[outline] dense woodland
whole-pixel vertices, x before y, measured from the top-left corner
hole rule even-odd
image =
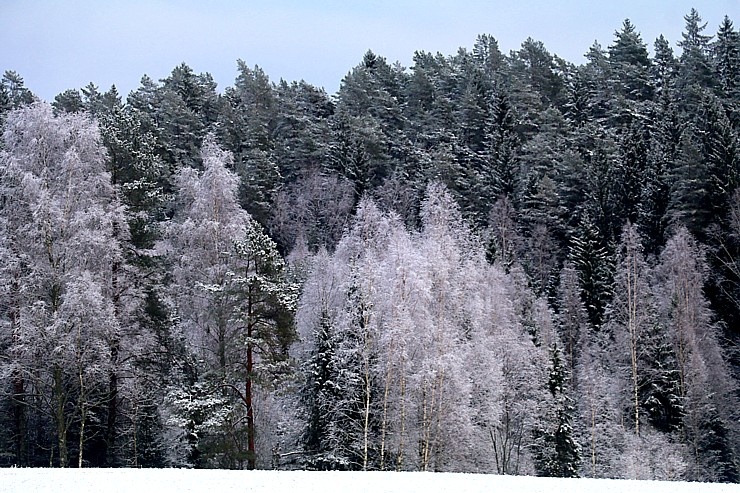
[[[368,51],[333,96],[305,82],[271,82],[261,69],[239,60],[235,84],[220,91],[209,73],[197,74],[184,63],[158,82],[144,75],[139,88],[123,98],[114,87],[104,93],[93,84],[59,94],[51,104],[39,101],[16,72],[5,72],[0,89],[3,130],[0,171],[0,465],[466,471],[505,474],[740,481],[740,34],[726,17],[714,33],[693,9],[675,47],[661,35],[649,51],[637,28],[626,19],[606,48],[594,42],[581,66],[562,59],[531,38],[506,55],[489,34],[451,56],[417,51],[409,68]]]

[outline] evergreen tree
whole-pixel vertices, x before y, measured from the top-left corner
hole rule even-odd
[[[513,198],[514,191],[518,188],[517,180],[520,175],[518,167],[518,155],[519,140],[515,132],[513,111],[506,95],[500,90],[496,94],[492,104],[488,134],[486,141],[486,158],[492,171],[491,180],[479,180],[484,183],[490,181],[489,190],[484,190],[489,200],[500,197],[508,197]]]
[[[533,92],[538,95],[544,108],[557,105],[560,101],[560,94],[563,84],[561,77],[556,73],[554,69],[556,65],[554,58],[548,51],[542,42],[529,38],[522,43],[520,50],[517,53],[517,59],[524,63],[527,83]],[[529,110],[535,109],[530,107]]]
[[[37,99],[29,89],[25,87],[24,79],[16,72],[11,70],[6,70],[3,75],[0,84],[5,100],[3,105],[2,112],[4,113],[12,109],[17,109],[30,104],[37,100]]]
[[[651,67],[652,79],[652,84],[655,88],[655,99],[662,101],[669,95],[671,90],[674,85],[678,70],[678,63],[668,40],[662,34],[654,41],[654,54],[653,63]]]
[[[714,96],[705,91],[693,125],[687,128],[682,137],[680,158],[673,183],[671,207],[674,217],[684,222],[694,234],[704,234],[705,230],[714,222],[721,222],[733,194],[738,185],[739,172],[737,139],[721,102]]]
[[[220,115],[219,134],[224,145],[234,156],[234,169],[240,177],[240,203],[261,225],[267,226],[270,215],[270,208],[282,181],[279,165],[276,161],[274,136],[277,119],[277,105],[274,88],[265,72],[258,66],[251,68],[243,61],[239,60],[237,78],[233,87],[227,88],[224,95],[225,105],[224,110]]]
[[[224,448],[228,452],[200,459],[212,459],[224,466],[246,465],[251,470],[257,466],[254,383],[266,384],[285,370],[284,364],[292,338],[291,317],[295,302],[296,288],[284,275],[284,264],[274,244],[236,200],[238,178],[225,167],[232,157],[218,148],[212,138],[207,140],[203,150],[204,172],[200,173],[191,168],[183,169],[178,177],[180,208],[181,213],[170,226],[168,232],[174,282],[172,296],[178,311],[183,332],[202,367],[198,369],[204,381],[197,383],[195,391],[206,393],[200,398],[208,401],[210,393],[218,392],[229,404],[224,412],[212,416],[206,415],[199,419],[222,432],[228,432],[225,436],[201,435],[202,446],[218,451]],[[179,409],[186,417],[191,410]],[[211,407],[203,402],[203,413]]]
[[[696,94],[698,89],[713,87],[712,67],[710,55],[710,42],[713,37],[702,34],[708,24],[703,21],[697,10],[692,8],[690,12],[684,16],[685,24],[682,40],[677,45],[683,49],[680,58],[679,72],[677,80],[677,87],[684,95],[681,108],[685,113],[690,114],[692,106],[697,103],[698,98]]]
[[[646,47],[635,27],[627,18],[619,31],[615,32],[615,42],[608,48],[609,58],[609,65],[614,78],[616,93],[630,100],[637,101],[647,101],[651,99],[653,90],[650,81],[651,62]]]
[[[617,202],[615,216],[633,223],[637,222],[641,205],[641,200],[644,193],[645,177],[649,152],[648,154],[649,136],[647,130],[641,123],[634,122],[623,136],[620,148],[620,157],[616,165],[616,176],[618,180],[616,187]]]
[[[305,460],[308,468],[321,470],[335,470],[347,467],[349,462],[341,457],[341,449],[335,441],[337,424],[336,405],[342,398],[342,390],[339,386],[340,369],[337,365],[337,340],[333,333],[332,324],[328,313],[323,312],[319,321],[319,325],[315,330],[315,348],[305,364],[306,382],[302,393],[302,403],[305,407],[307,415],[306,426],[303,437],[303,443],[307,456]]]
[[[716,76],[718,80],[718,88],[729,109],[734,117],[732,121],[735,128],[738,128],[738,97],[740,97],[740,34],[735,30],[732,22],[726,15],[719,28],[712,50]]]
[[[661,96],[661,101],[656,109],[655,122],[651,131],[643,184],[636,223],[638,224],[644,239],[646,251],[649,255],[656,255],[666,240],[666,232],[670,219],[669,214],[672,180],[677,165],[682,131],[676,106],[669,99],[670,86]]]
[[[589,320],[593,329],[598,329],[601,325],[605,308],[611,294],[610,286],[612,274],[609,254],[603,243],[603,238],[591,220],[588,214],[583,214],[577,232],[572,238],[569,253],[569,258],[579,275],[581,290],[581,296],[589,316]]]
[[[554,344],[550,349],[552,365],[549,374],[548,387],[551,396],[554,400],[554,430],[539,430],[536,435],[537,450],[535,454],[535,459],[539,475],[554,477],[578,477],[581,460],[581,446],[574,440],[572,424],[574,408],[571,400],[565,391],[567,369],[563,365],[558,346]]]
[[[63,111],[72,113],[82,111],[84,110],[84,103],[80,91],[75,89],[69,89],[57,95],[52,105],[56,111]]]

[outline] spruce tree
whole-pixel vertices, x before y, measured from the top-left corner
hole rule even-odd
[[[695,85],[701,88],[705,88],[713,86],[712,70],[710,58],[710,42],[713,37],[703,34],[707,26],[696,9],[692,8],[690,12],[684,16],[685,24],[682,40],[677,43],[682,49],[680,68],[678,83],[680,88],[685,89]]]
[[[572,238],[569,250],[569,259],[578,273],[581,287],[581,296],[586,308],[592,328],[599,329],[603,320],[604,311],[611,294],[611,282],[612,270],[609,253],[605,246],[603,237],[591,220],[589,214],[583,213],[576,232]]]
[[[552,425],[555,429],[540,429],[535,432],[535,461],[539,475],[554,477],[578,477],[581,460],[581,448],[574,438],[573,423],[574,408],[572,402],[566,391],[567,371],[561,358],[561,353],[556,343],[550,347],[551,364],[547,386],[553,401],[554,410],[549,411],[554,414]]]
[[[651,63],[646,47],[635,27],[627,18],[623,23],[622,30],[615,32],[615,42],[608,48],[610,68],[614,78],[615,92],[630,100],[637,101],[649,101],[652,97],[653,88],[650,83],[650,75]]]

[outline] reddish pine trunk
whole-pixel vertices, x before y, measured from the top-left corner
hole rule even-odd
[[[251,286],[248,293],[247,322],[247,337],[248,341],[247,346],[246,383],[245,394],[245,402],[247,409],[248,456],[247,463],[247,468],[253,471],[256,467],[255,432],[252,387],[253,357],[253,346],[252,341],[254,325],[252,319],[253,312]]]
[[[247,422],[248,444],[248,469],[253,471],[256,467],[255,434],[255,427],[252,396],[252,381],[253,359],[253,350],[251,342],[247,346],[247,373],[245,395],[245,401],[247,409]],[[251,338],[251,328],[249,332]]]

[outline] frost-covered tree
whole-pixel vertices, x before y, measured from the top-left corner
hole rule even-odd
[[[662,293],[661,314],[673,329],[670,336],[678,374],[677,384],[682,414],[683,435],[689,454],[688,474],[691,478],[711,480],[737,480],[737,452],[733,444],[736,433],[736,412],[732,396],[735,391],[734,384],[728,376],[728,369],[723,352],[718,340],[717,329],[703,291],[707,273],[704,252],[686,228],[680,228],[668,242],[661,256],[659,271]]]
[[[642,419],[641,398],[644,384],[645,359],[649,353],[646,347],[646,333],[652,325],[655,315],[654,303],[649,283],[649,269],[645,260],[640,236],[635,226],[627,222],[622,236],[615,278],[614,298],[610,306],[610,321],[615,340],[619,348],[619,354],[626,369],[628,402],[625,408],[630,410],[630,414],[627,418],[636,435],[640,436],[640,428]]]
[[[332,256],[321,252],[315,259],[298,312],[299,331],[305,339],[305,383],[301,390],[305,424],[303,442],[307,463],[317,468],[518,472],[533,471],[529,448],[535,423],[546,414],[541,404],[546,393],[547,354],[533,343],[533,333],[547,344],[552,337],[552,325],[544,302],[532,301],[526,317],[530,325],[525,325],[510,301],[527,290],[525,285],[512,282],[499,266],[487,264],[481,242],[465,227],[459,209],[443,186],[431,185],[422,206],[422,230],[410,233],[393,214],[384,214],[370,201],[362,200],[352,226]]]
[[[583,340],[589,328],[588,321],[588,314],[581,299],[578,273],[570,262],[566,262],[560,273],[557,302],[559,329],[559,334],[564,347],[563,354],[565,358],[565,366],[572,375],[581,353]]]
[[[5,128],[2,161],[2,214],[5,226],[4,248],[6,271],[14,285],[9,326],[10,356],[5,365],[13,377],[13,402],[19,411],[18,430],[26,432],[18,440],[42,440],[34,446],[57,450],[50,461],[64,467],[70,464],[70,449],[77,450],[77,466],[83,466],[87,424],[101,417],[99,407],[107,400],[105,380],[112,363],[111,348],[120,329],[115,307],[115,278],[112,267],[122,258],[120,237],[127,229],[121,206],[116,197],[105,167],[105,153],[97,125],[82,114],[54,116],[50,105],[38,103],[9,114]],[[51,419],[55,441],[46,442],[43,438],[32,438],[27,425],[22,422],[31,410],[43,419]],[[70,443],[71,431],[79,438],[75,447]],[[28,459],[18,456],[20,463]]]
[[[577,406],[580,426],[576,430],[583,448],[582,453],[583,459],[581,473],[584,477],[618,477],[622,471],[620,461],[625,445],[625,436],[628,432],[622,425],[622,400],[620,396],[622,385],[616,373],[612,356],[611,342],[603,332],[589,332],[582,335],[581,353],[574,375],[577,382],[578,396]]]

